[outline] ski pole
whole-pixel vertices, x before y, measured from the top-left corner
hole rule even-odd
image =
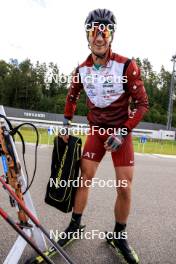
[[[0,214],[9,225],[18,233],[23,237],[26,241],[40,256],[49,264],[54,264],[54,262],[46,256],[43,253],[37,246],[34,241],[32,241],[28,235],[19,227],[7,213],[0,207]]]
[[[8,192],[11,197],[13,197],[20,206],[32,221],[46,236],[47,238],[54,247],[59,254],[64,258],[67,263],[71,264],[75,264],[70,258],[64,250],[52,239],[51,239],[49,234],[45,229],[40,223],[39,221],[25,205],[23,201],[21,201],[15,193],[8,185],[4,180],[2,175],[1,177],[0,175],[0,181]]]

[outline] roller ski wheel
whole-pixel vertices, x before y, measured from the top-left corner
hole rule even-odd
[[[33,257],[33,258],[29,259],[24,263],[26,264],[36,264],[43,263],[44,261],[42,257],[43,256],[38,255],[37,257]],[[52,246],[50,246],[47,250],[43,252],[45,256],[49,256],[47,257],[51,258],[56,255],[58,254],[58,253],[54,247]],[[57,241],[57,242],[63,249],[67,247],[69,245],[75,240],[77,240],[74,237],[66,241],[62,241],[64,240],[62,238],[58,240]],[[82,231],[83,233],[86,226],[84,225],[80,225],[77,229],[77,234],[81,235]],[[65,232],[69,231],[69,227],[64,231]]]
[[[118,239],[120,240],[115,243],[114,238],[113,240],[113,236],[111,233],[111,237],[109,236],[107,231],[105,232],[106,236],[106,240],[108,244],[112,247],[114,251],[117,256],[123,258],[126,264],[139,264],[139,258],[137,254],[132,247],[128,245],[127,240],[126,239]],[[123,241],[125,240],[126,240],[127,241]]]

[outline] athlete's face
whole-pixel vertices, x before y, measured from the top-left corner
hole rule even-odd
[[[90,47],[91,45],[91,50],[96,54],[101,55],[105,54],[109,47],[110,43],[112,39],[111,35],[107,36],[104,33],[98,32],[97,33],[93,35],[91,34],[90,33],[88,37],[89,43]]]

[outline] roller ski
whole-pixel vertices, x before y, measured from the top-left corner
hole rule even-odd
[[[70,244],[75,240],[81,238],[81,234],[83,233],[86,226],[84,225],[77,225],[77,223],[75,223],[71,222],[67,229],[63,232],[60,234],[64,234],[57,240],[58,245],[62,247],[63,248],[67,247]],[[37,257],[32,258],[26,261],[25,264],[36,264],[43,263],[44,261],[44,260],[41,256],[37,256]],[[50,258],[58,254],[57,253],[57,252],[53,246],[52,246],[47,249],[47,250],[43,252],[44,255]]]
[[[132,247],[128,245],[127,239],[119,238],[121,239],[114,239],[113,237],[113,233],[110,233],[106,231],[105,233],[106,235],[106,239],[108,244],[114,249],[115,253],[118,257],[120,256],[126,262],[124,263],[131,264],[137,264],[139,263],[139,259],[136,253]]]

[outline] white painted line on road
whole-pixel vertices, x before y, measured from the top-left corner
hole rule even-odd
[[[169,155],[159,154],[155,154],[141,153],[135,152],[135,155],[140,156],[150,157],[157,158],[170,158],[174,159],[175,158],[176,160],[176,155]],[[53,147],[53,145],[43,144],[38,145],[39,148]],[[26,142],[27,145],[34,146],[35,148],[35,143],[32,143]],[[21,144],[21,142],[15,142],[15,144]]]
[[[43,144],[39,144],[38,147],[40,148],[53,147],[53,145]],[[25,142],[26,145],[27,143],[27,145],[35,147],[37,145],[34,143]],[[20,142],[15,142],[16,146],[17,145],[23,144]]]
[[[157,154],[153,153],[155,154],[140,153],[135,152],[135,155],[138,156],[152,157],[155,158],[169,158],[176,159],[176,155],[171,155]]]
[[[169,158],[176,159],[176,155],[171,155],[157,154],[152,154],[152,156],[155,156],[161,158]]]

